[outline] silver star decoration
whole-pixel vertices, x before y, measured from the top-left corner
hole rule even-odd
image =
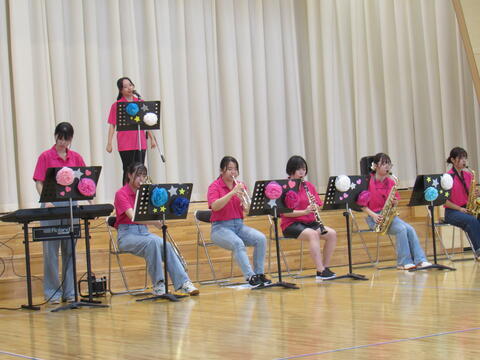
[[[171,194],[169,195],[172,196],[177,195],[177,189],[179,189],[173,186],[171,186],[171,188],[167,191]]]
[[[143,104],[141,108],[143,112],[147,112],[149,109],[147,105],[145,104]]]
[[[353,181],[350,186],[351,191],[352,190],[356,188],[356,185]]]
[[[271,199],[268,203],[268,204],[270,207],[271,208],[275,207],[276,205],[277,207],[276,201],[275,199]]]
[[[434,179],[432,182],[432,186],[436,188],[439,184],[438,179]]]
[[[78,169],[73,171],[74,175],[74,177],[80,179],[83,174],[83,172],[82,172]]]

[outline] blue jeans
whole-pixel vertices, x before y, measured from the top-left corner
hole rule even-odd
[[[395,235],[396,239],[397,265],[402,266],[408,264],[419,264],[427,260],[424,252],[420,245],[418,237],[414,228],[397,216],[395,216],[388,231],[388,235]],[[368,216],[366,220],[370,228],[374,230],[375,223],[372,217]]]
[[[246,279],[255,274],[264,274],[264,261],[266,250],[266,238],[264,234],[257,230],[249,227],[244,224],[242,219],[232,219],[234,220],[218,221],[212,223],[211,236],[211,240],[217,245],[223,248],[231,250]],[[246,250],[246,246],[255,246],[253,256],[254,266],[254,270],[252,270]]]
[[[473,216],[454,209],[446,208],[445,211],[445,222],[452,225],[459,227],[464,230],[468,234],[471,241],[474,247],[474,250],[478,250],[480,247],[480,220]]]
[[[44,297],[47,299],[58,299],[63,298],[65,299],[74,297],[74,286],[72,253],[71,239],[65,240],[57,240],[43,241],[44,277]],[[63,219],[61,220],[55,220],[41,221],[40,226],[70,225],[70,219]],[[59,278],[59,251],[60,247],[62,255],[62,268],[63,286]],[[69,202],[53,202],[54,207],[65,206],[69,206]],[[79,220],[74,218],[74,224],[78,224]],[[46,204],[42,203],[40,207],[44,208]],[[74,201],[73,206],[78,205]]]
[[[164,274],[164,270],[162,261],[163,251],[163,239],[156,235],[149,232],[147,225],[131,224],[120,224],[118,228],[118,241],[120,250],[126,252],[142,257],[146,260],[148,272],[150,276],[153,286],[165,281]],[[183,285],[185,281],[189,280],[184,268],[179,259],[176,255],[170,243],[167,242],[167,270],[173,282],[175,289],[179,289]]]

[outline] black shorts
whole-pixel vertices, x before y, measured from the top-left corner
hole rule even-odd
[[[318,222],[314,221],[309,223],[296,222],[287,227],[283,232],[284,237],[293,238],[298,238],[303,231],[308,228],[315,230],[319,229],[320,228],[320,224]]]

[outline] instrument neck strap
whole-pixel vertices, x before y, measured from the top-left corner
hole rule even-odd
[[[454,172],[453,176],[457,175],[461,182],[464,188],[467,195],[469,194],[469,191],[464,178],[457,170],[454,166],[453,168]]]

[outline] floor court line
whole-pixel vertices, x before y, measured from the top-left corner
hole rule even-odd
[[[23,355],[9,352],[0,350],[0,354],[8,355],[14,357],[25,359],[38,360],[42,360],[41,358],[28,356]]]
[[[475,328],[472,328],[431,334],[415,337],[391,340],[389,341],[375,343],[342,348],[335,349],[312,353],[303,354],[286,357],[281,358],[277,358],[277,360],[295,359],[321,355],[345,351],[365,348],[384,345],[392,344],[402,342],[422,339],[440,336],[467,332],[476,331],[480,330],[480,326]]]

